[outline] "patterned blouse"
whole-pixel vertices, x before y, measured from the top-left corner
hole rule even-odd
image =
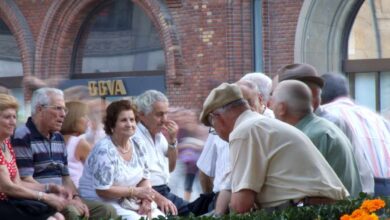
[[[9,139],[7,139],[2,143],[6,145],[12,157],[10,161],[7,161],[4,154],[2,150],[0,150],[0,165],[4,165],[7,167],[10,177],[11,180],[14,181],[17,174],[18,170],[16,165],[15,154],[11,146]],[[0,200],[7,200],[7,197],[5,193],[1,192],[0,193]]]

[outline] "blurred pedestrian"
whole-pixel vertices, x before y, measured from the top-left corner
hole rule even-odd
[[[77,189],[79,185],[79,180],[82,174],[85,161],[91,150],[92,146],[81,135],[85,133],[87,126],[89,122],[88,115],[88,108],[87,104],[77,101],[68,101],[65,105],[68,110],[68,112],[65,118],[60,131],[64,138],[66,146],[69,173],[72,180]]]

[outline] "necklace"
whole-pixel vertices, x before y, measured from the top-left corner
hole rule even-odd
[[[117,150],[118,149],[120,153],[125,154],[129,153],[131,149],[129,146],[127,150],[123,150],[121,147],[117,146]]]
[[[129,143],[129,147],[127,149],[123,150],[123,148],[119,145],[117,145],[113,139],[111,139],[113,143],[121,154],[126,154],[130,152],[131,151],[130,142],[131,141],[126,142]]]

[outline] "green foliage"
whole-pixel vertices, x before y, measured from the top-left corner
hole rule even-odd
[[[169,219],[167,220],[212,220],[216,219],[223,220],[298,220],[328,220],[333,219],[337,220],[343,215],[352,213],[355,209],[359,208],[362,203],[365,199],[372,199],[372,197],[365,194],[361,192],[359,198],[353,199],[349,199],[343,200],[331,205],[306,206],[302,207],[292,207],[282,210],[278,211],[268,212],[261,210],[255,212],[244,214],[231,214],[217,218],[212,217],[208,216],[204,216],[196,217],[192,215],[184,217],[180,217],[170,216],[166,218],[161,217],[157,220]],[[385,201],[386,205],[385,209],[379,214],[382,220],[390,216],[390,198],[380,198]]]

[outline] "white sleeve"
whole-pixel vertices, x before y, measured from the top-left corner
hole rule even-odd
[[[208,176],[210,177],[214,177],[215,175],[216,165],[217,153],[217,149],[215,145],[215,141],[217,136],[214,134],[209,134],[209,135],[206,141],[201,154],[198,160],[197,161],[197,167],[204,173]]]

